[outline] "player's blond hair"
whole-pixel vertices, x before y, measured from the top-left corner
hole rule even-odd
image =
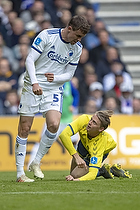
[[[86,18],[80,15],[76,15],[74,16],[73,16],[68,24],[68,26],[71,26],[74,32],[75,31],[80,30],[83,34],[87,34],[89,32],[90,28],[90,26]]]
[[[105,110],[103,111],[97,111],[95,114],[99,119],[101,123],[101,127],[104,127],[105,130],[110,124],[110,118],[113,114],[113,111],[111,110]]]

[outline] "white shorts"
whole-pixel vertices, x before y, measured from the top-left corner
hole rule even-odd
[[[23,88],[22,92],[19,106],[18,113],[23,116],[33,116],[37,113],[42,113],[44,118],[46,113],[46,112],[50,110],[56,110],[62,113],[63,95],[63,88],[61,87],[60,89],[53,91],[55,90],[51,90],[43,91],[43,94],[41,95],[36,95],[31,91],[28,90],[28,91]]]

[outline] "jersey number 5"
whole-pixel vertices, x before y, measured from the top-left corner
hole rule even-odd
[[[53,102],[58,102],[59,100],[58,94],[54,94],[53,97]]]

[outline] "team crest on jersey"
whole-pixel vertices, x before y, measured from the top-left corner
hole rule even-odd
[[[95,157],[91,157],[91,164],[97,164],[98,160],[98,158],[94,156]]]
[[[42,40],[40,40],[42,39],[38,37],[35,41],[35,44],[38,45],[40,44]]]
[[[72,56],[73,55],[73,51],[71,49],[69,52],[69,56]]]
[[[55,50],[55,46],[53,46],[55,45],[51,46],[51,49]]]

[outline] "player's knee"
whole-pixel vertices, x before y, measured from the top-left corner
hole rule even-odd
[[[30,126],[26,125],[19,128],[19,130],[18,135],[23,138],[27,138],[30,131]]]
[[[74,167],[76,168],[72,171],[71,172],[70,174],[74,177],[72,178],[79,178],[85,175],[89,172],[89,171],[88,167],[87,169],[83,168]]]
[[[47,127],[48,130],[53,133],[56,133],[59,127],[59,123],[56,122],[58,121],[54,121],[50,123]]]

